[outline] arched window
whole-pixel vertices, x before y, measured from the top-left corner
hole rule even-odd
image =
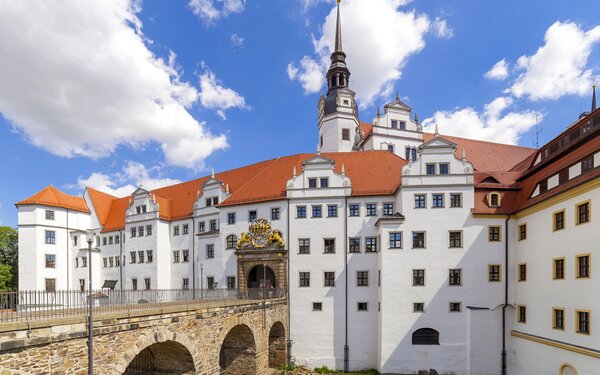
[[[412,337],[412,345],[439,345],[439,333],[437,330],[430,328],[422,328],[413,332]]]
[[[563,364],[560,368],[560,370],[559,374],[562,375],[578,375],[577,371],[571,365],[567,364]]]
[[[339,78],[339,84],[340,86],[344,86],[344,75],[340,75]]]
[[[414,162],[417,158],[417,148],[413,148],[412,151],[412,159]]]
[[[232,234],[232,235],[227,236],[226,241],[226,248],[228,249],[232,249],[236,247],[237,241],[237,236]]]

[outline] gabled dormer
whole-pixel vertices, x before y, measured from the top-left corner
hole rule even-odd
[[[201,189],[198,190],[198,194],[194,206],[195,213],[203,212],[203,214],[219,212],[216,207],[230,195],[229,185],[223,181],[215,177],[214,170],[208,179],[201,185]]]
[[[128,207],[126,211],[126,220],[127,222],[135,220],[136,221],[159,217],[160,206],[154,194],[140,186],[131,195]]]
[[[292,172],[292,178],[287,181],[287,198],[303,198],[333,196],[351,195],[351,181],[349,177],[345,175],[344,164],[341,168],[341,174],[334,171],[335,164],[334,160],[317,154],[317,155],[306,160],[302,164],[302,171],[298,175],[295,166]]]
[[[401,100],[398,93],[396,93],[396,99],[392,102],[385,105],[383,114],[381,114],[378,108],[377,114],[373,121],[374,126],[384,128],[388,131],[389,130],[400,132],[408,131],[409,132],[417,132],[421,133],[423,129],[419,122],[416,113],[412,119],[412,108]],[[401,132],[396,135],[401,136]]]

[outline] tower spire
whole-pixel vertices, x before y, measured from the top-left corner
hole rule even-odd
[[[335,52],[342,52],[342,43],[341,26],[340,13],[339,4],[341,0],[337,0],[337,12],[336,29],[335,48]]]
[[[592,112],[596,110],[597,109],[596,102],[596,83],[594,83],[593,86],[593,94],[591,110]]]

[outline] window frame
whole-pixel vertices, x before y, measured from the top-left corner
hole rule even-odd
[[[527,222],[518,225],[518,241],[522,241],[527,239]]]
[[[488,237],[487,235],[488,242],[502,242],[502,226],[500,225],[488,225]],[[497,228],[498,230],[498,239],[492,239],[492,231],[490,231],[494,228]]]
[[[323,302],[312,302],[312,309],[313,313],[315,311],[319,312],[323,311]]]
[[[298,287],[301,288],[309,288],[310,286],[310,271],[299,271],[298,274]],[[303,280],[305,285],[303,285]],[[304,275],[304,279],[303,277]]]
[[[323,287],[335,287],[335,271],[323,271]],[[328,273],[330,277],[332,273],[333,278],[331,279],[328,278]],[[332,284],[328,284],[329,281]]]
[[[462,311],[462,302],[458,301],[450,301],[448,305],[448,312],[451,313],[461,313]],[[453,309],[453,305],[458,305],[458,309]]]
[[[463,231],[461,230],[449,230],[448,233],[448,240],[449,238],[448,248],[463,248]],[[452,234],[456,234],[458,233],[459,235],[459,239],[458,237],[459,244],[457,247],[455,243],[453,246],[453,243]],[[453,240],[456,241],[456,239]]]
[[[51,254],[47,253],[45,254],[44,255],[44,268],[51,269],[56,269],[56,254]],[[48,257],[52,257],[50,262],[49,261]]]
[[[552,280],[565,280],[566,278],[566,257],[558,257],[552,259]],[[558,260],[562,261],[562,277],[557,277],[557,272],[556,261],[560,261]]]
[[[234,225],[236,222],[236,212],[228,212],[227,215],[227,224],[230,225]]]
[[[377,236],[366,236],[365,239],[365,253],[377,253],[379,249],[378,238]],[[373,244],[369,244],[368,242],[372,241],[370,240],[374,241],[374,245],[374,249],[369,249]]]
[[[335,254],[336,252],[336,239],[332,237],[327,237],[329,238],[323,238],[323,254]],[[333,241],[332,245],[327,245],[326,242],[329,241]],[[326,247],[331,246],[332,251],[328,251]]]
[[[523,263],[519,263],[517,266],[517,282],[526,282],[527,280],[527,263],[525,262]],[[524,269],[524,273],[523,271]]]
[[[50,210],[46,209],[45,212],[45,219],[51,221],[55,221],[55,212],[54,210]]]
[[[427,207],[427,194],[414,194],[414,198],[413,201],[414,205],[414,209],[426,209]],[[422,206],[418,206],[417,204],[417,200],[418,196],[419,198],[423,198],[423,204]]]
[[[388,233],[388,249],[402,249],[403,247],[403,232],[401,231],[392,231]],[[392,239],[393,234],[394,236],[398,235],[400,239]],[[392,244],[396,244],[393,247]]]
[[[425,313],[425,303],[423,302],[413,302],[413,313]],[[421,305],[421,309],[419,310],[416,309],[417,305]]]
[[[230,250],[231,249],[236,249],[237,241],[237,237],[235,234],[231,234],[226,237],[226,249]],[[233,239],[233,242],[230,241]]]
[[[336,204],[328,204],[327,207],[327,218],[337,218],[338,216],[338,205]]]
[[[438,167],[439,175],[449,175],[450,173],[450,163],[445,162],[443,163],[438,163]],[[442,173],[442,166],[445,166],[446,168],[446,173]]]
[[[369,270],[359,270],[355,271],[355,283],[356,287],[369,287],[370,285],[370,274]]]
[[[368,312],[368,302],[366,301],[357,301],[357,312]],[[364,308],[360,308],[363,306],[364,306]]]
[[[450,193],[450,203],[449,208],[462,208],[463,206],[463,194],[461,193]],[[459,205],[454,205],[454,201],[453,199],[454,197],[458,197],[459,202]]]
[[[432,175],[436,175],[436,163],[426,163],[425,166],[425,175],[429,175],[428,176]],[[430,172],[429,168],[432,167],[433,167],[433,173],[428,173]]]
[[[361,253],[361,248],[362,242],[361,237],[349,237],[348,242],[348,252],[351,253]],[[358,249],[359,250],[355,251],[352,250],[353,246],[352,244],[353,240],[358,240]]]
[[[271,221],[281,220],[280,219],[281,215],[281,211],[280,207],[272,207],[271,210]]]
[[[365,206],[366,212],[365,216],[370,217],[377,217],[377,203],[370,202],[372,203],[365,203]],[[374,213],[372,214],[370,214],[370,208],[373,208],[374,205]]]
[[[443,193],[431,193],[431,201],[432,205],[431,208],[445,208],[445,194]],[[441,197],[441,205],[436,205],[436,201],[437,201],[436,197]]]
[[[316,205],[311,205],[311,218],[322,218],[322,205],[320,204],[314,204]]]
[[[576,254],[575,257],[575,278],[578,279],[591,279],[592,277],[591,273],[592,267],[592,257],[591,253],[584,253],[582,254]],[[585,258],[583,257],[587,257],[587,275],[583,276],[581,276],[581,267],[580,262],[581,258]]]
[[[412,269],[412,286],[414,287],[419,286],[423,286],[423,288],[426,284],[425,281],[426,274],[425,269]],[[415,275],[415,272],[420,272],[418,271],[422,271],[422,276]],[[415,282],[422,278],[422,283],[420,284]]]
[[[517,319],[517,323],[526,324],[527,324],[527,306],[525,305],[517,304],[516,307]]]
[[[349,212],[348,216],[351,217],[360,217],[360,204],[358,203],[352,203],[347,206],[349,206],[348,211]],[[354,211],[354,208],[356,208],[356,211]],[[356,214],[352,214],[355,212],[356,212]]]
[[[392,202],[384,202],[383,205],[383,216],[389,216],[394,214],[395,206],[394,208],[395,204]],[[386,208],[390,208],[391,205],[391,209],[389,213],[386,213]]]
[[[248,210],[248,222],[251,222],[257,219],[258,217],[258,211],[255,209],[251,210]],[[252,219],[252,216],[254,216],[254,219]]]
[[[50,245],[55,245],[56,243],[56,231],[54,230],[49,230],[45,229],[44,231],[45,237],[44,235],[45,241],[44,243]]]
[[[566,227],[566,209],[562,209],[552,213],[552,224],[553,232],[559,231],[560,230],[564,230]],[[562,227],[558,228],[557,221],[557,216],[562,213]]]
[[[305,254],[309,254],[311,253],[310,248],[310,238],[298,238],[298,254],[305,255]],[[301,241],[307,241],[308,244],[307,245],[303,245],[302,246]],[[302,251],[302,247],[306,246],[308,250],[306,251]]]
[[[592,331],[591,326],[592,326],[591,319],[591,315],[592,311],[591,310],[581,309],[576,309],[575,312],[575,333],[590,336]],[[580,313],[586,313],[587,315],[587,331],[581,331],[581,326]]]
[[[411,249],[425,249],[426,247],[426,231],[412,231],[411,233],[412,245]],[[423,234],[423,246],[415,246],[415,234]]]
[[[577,226],[591,222],[591,216],[592,211],[591,204],[591,200],[586,200],[575,205],[575,225]],[[587,205],[587,213],[586,220],[581,222],[581,218],[580,207]]]
[[[307,206],[305,205],[296,205],[296,219],[305,219],[307,218],[307,214],[306,210]],[[301,210],[304,212],[302,216],[300,214]]]
[[[463,285],[462,282],[463,281],[462,274],[462,268],[450,268],[448,271],[448,286],[451,287],[459,287]],[[454,271],[458,271],[458,284],[456,284],[452,282],[453,278],[452,273]]]
[[[488,264],[488,283],[501,283],[502,281],[502,264]],[[492,280],[491,275],[493,274],[491,273],[492,267],[498,267],[498,279],[496,280]]]
[[[552,329],[561,331],[565,331],[566,321],[566,309],[561,307],[552,307]],[[556,312],[561,310],[562,316],[561,315],[562,323],[560,327],[555,323],[557,323],[557,319]]]

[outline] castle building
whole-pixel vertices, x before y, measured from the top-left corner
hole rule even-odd
[[[100,288],[106,280],[114,280],[118,289],[255,288],[266,282],[274,287],[289,286],[290,336],[295,363],[349,370],[375,368],[383,373],[415,373],[426,368],[452,374],[596,374],[600,368],[600,338],[592,329],[594,316],[600,313],[600,300],[592,296],[600,285],[592,278],[599,262],[592,262],[597,241],[594,222],[600,214],[600,112],[595,107],[595,90],[592,109],[546,145],[533,149],[424,132],[411,108],[396,97],[370,122],[361,122],[342,45],[339,7],[335,43],[327,78],[328,91],[318,102],[319,152],[282,157],[149,191],[141,187],[122,199],[88,187],[82,197],[68,195],[51,186],[18,203],[20,289],[29,290],[86,289],[88,267],[93,267],[93,288]],[[236,245],[250,225],[263,217],[283,238],[288,261],[286,271],[247,267],[239,272]],[[85,229],[99,228],[91,263],[87,261]]]

